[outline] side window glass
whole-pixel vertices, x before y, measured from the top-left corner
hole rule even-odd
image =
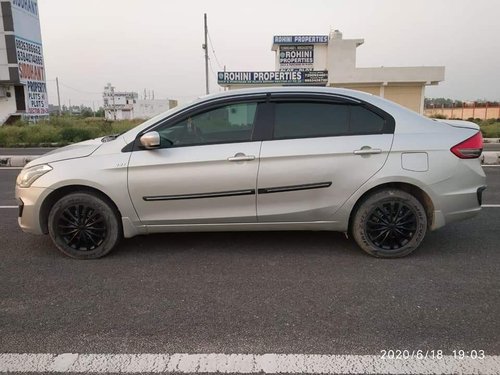
[[[224,106],[206,111],[187,118],[175,124],[158,131],[161,137],[162,147],[175,146],[183,146],[251,141],[254,125],[255,116],[257,108],[257,103],[238,103]]]
[[[384,119],[375,113],[363,107],[359,106],[351,106],[351,120],[350,118],[351,132],[354,134],[372,134],[381,133],[384,127],[385,121]]]
[[[349,105],[307,102],[291,102],[289,103],[276,103],[275,108],[275,117],[274,138],[278,139],[335,136],[349,133]]]

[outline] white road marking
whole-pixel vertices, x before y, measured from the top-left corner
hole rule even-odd
[[[492,165],[493,164],[482,164],[482,167],[500,167],[500,165],[496,164]]]
[[[17,210],[18,206],[0,206],[0,209],[14,209],[16,208]]]
[[[384,359],[376,355],[317,355],[295,354],[220,354],[216,353],[206,354],[188,354],[184,353],[168,354],[78,354],[74,353],[54,354],[47,353],[35,354],[6,353],[0,355],[0,372],[101,373],[139,373],[143,372],[156,373],[258,373],[274,374],[283,373],[329,374],[352,373],[387,374],[500,374],[500,356],[486,356],[482,359],[463,358],[459,359],[449,355],[433,359]]]

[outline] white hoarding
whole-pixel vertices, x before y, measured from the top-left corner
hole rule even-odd
[[[37,0],[11,0],[16,49],[19,71],[20,82],[25,86],[26,116],[30,117],[35,116],[48,115],[48,101],[41,35]]]

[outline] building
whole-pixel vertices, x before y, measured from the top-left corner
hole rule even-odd
[[[218,73],[218,83],[222,86],[231,89],[253,86],[286,85],[305,85],[324,86],[348,88],[363,91],[389,99],[417,112],[423,113],[425,88],[428,85],[435,85],[444,80],[445,67],[441,66],[425,67],[385,67],[361,68],[356,66],[356,49],[364,43],[364,39],[344,39],[341,32],[336,30],[327,35],[298,35],[274,36],[271,50],[275,52],[275,71],[252,72],[228,71]]]
[[[37,0],[0,0],[0,124],[11,122],[21,118],[35,121],[44,116],[48,116],[49,112],[40,25]]]
[[[139,99],[137,92],[119,92],[109,83],[104,88],[103,97],[105,116],[106,119],[113,120],[148,119],[178,105],[177,100],[168,99],[164,100],[144,97],[144,99]]]

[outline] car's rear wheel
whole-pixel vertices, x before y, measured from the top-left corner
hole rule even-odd
[[[64,196],[56,202],[49,213],[48,226],[50,236],[57,247],[65,254],[73,258],[82,259],[92,259],[99,258],[109,253],[118,243],[122,236],[122,232],[118,216],[114,209],[103,199],[97,195],[87,192],[78,192]]]
[[[365,252],[376,257],[393,258],[406,256],[415,250],[421,243],[425,236],[427,229],[427,216],[424,207],[416,197],[404,191],[396,189],[383,189],[369,196],[361,203],[354,215],[351,231],[356,242]]]

